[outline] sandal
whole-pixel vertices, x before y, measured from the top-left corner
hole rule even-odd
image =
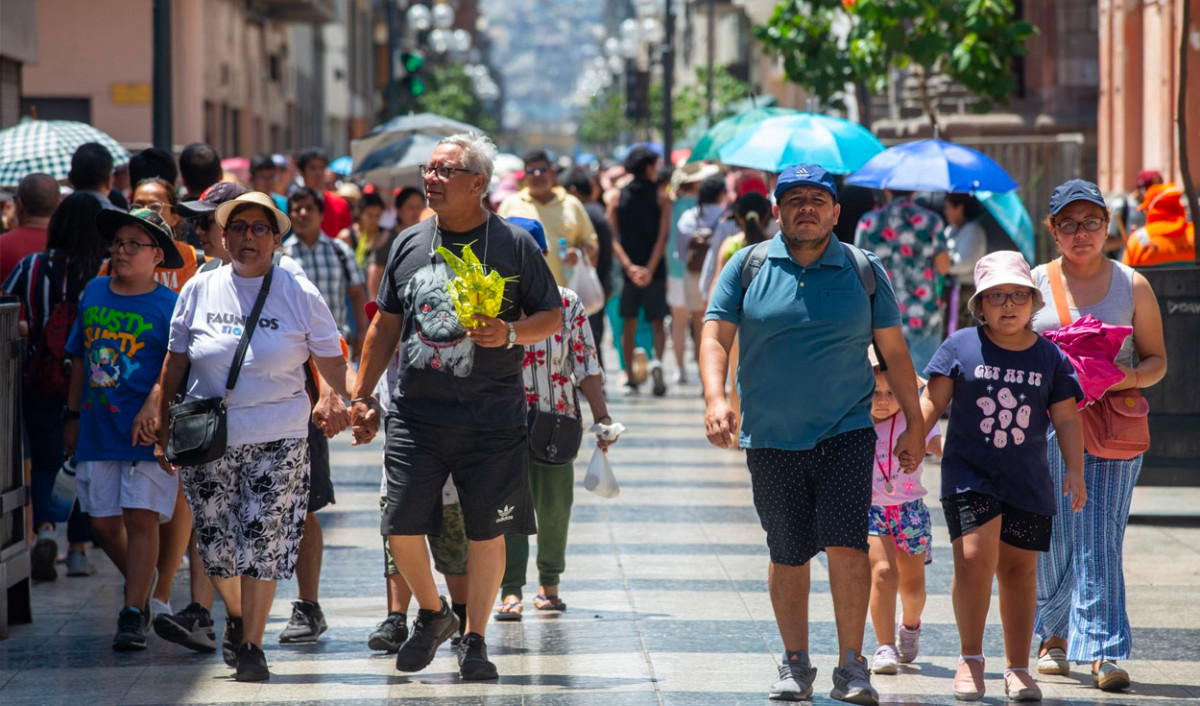
[[[540,594],[534,598],[533,603],[538,610],[545,611],[555,611],[564,612],[567,610],[567,606],[558,595],[548,597]]]
[[[522,620],[522,602],[519,600],[511,600],[503,602],[500,607],[494,615],[495,621],[518,622]]]

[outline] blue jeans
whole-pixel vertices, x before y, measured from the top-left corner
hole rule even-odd
[[[50,519],[50,500],[57,473],[65,460],[64,449],[62,411],[65,405],[65,398],[38,396],[25,387],[22,397],[22,413],[24,426],[29,438],[28,454],[32,467],[31,487],[34,529],[44,523],[54,524]],[[90,517],[82,511],[77,501],[68,522],[68,541],[74,543],[88,542],[92,540]]]

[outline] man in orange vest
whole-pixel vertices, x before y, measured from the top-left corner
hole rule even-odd
[[[1182,199],[1183,193],[1179,187],[1172,183],[1150,185],[1139,208],[1146,216],[1146,225],[1136,230],[1128,237],[1123,262],[1131,267],[1191,263],[1195,262],[1194,224],[1188,222]]]

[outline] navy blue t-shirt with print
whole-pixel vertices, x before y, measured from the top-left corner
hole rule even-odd
[[[177,298],[173,291],[160,284],[153,291],[139,295],[120,295],[110,289],[112,277],[104,276],[89,281],[80,299],[77,318],[67,342],[67,353],[83,359],[84,377],[79,434],[75,455],[76,461],[154,461],[153,446],[132,444],[133,422],[157,380],[166,354],[171,319]]]
[[[1054,344],[1038,335],[1034,344],[1025,350],[1013,351],[996,346],[986,335],[982,326],[957,330],[942,344],[924,371],[927,377],[944,376],[953,380],[955,386],[950,409],[950,417],[942,461],[942,498],[970,490],[986,494],[1025,510],[1044,515],[1054,515],[1056,506],[1047,458],[1047,436],[1050,406],[1065,399],[1082,399],[1082,392],[1072,364]]]

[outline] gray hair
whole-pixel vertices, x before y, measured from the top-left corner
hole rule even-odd
[[[439,145],[446,144],[459,147],[462,151],[462,159],[464,167],[470,171],[485,175],[490,183],[494,167],[493,162],[497,152],[497,146],[485,135],[474,132],[457,134],[446,137],[441,140]]]

